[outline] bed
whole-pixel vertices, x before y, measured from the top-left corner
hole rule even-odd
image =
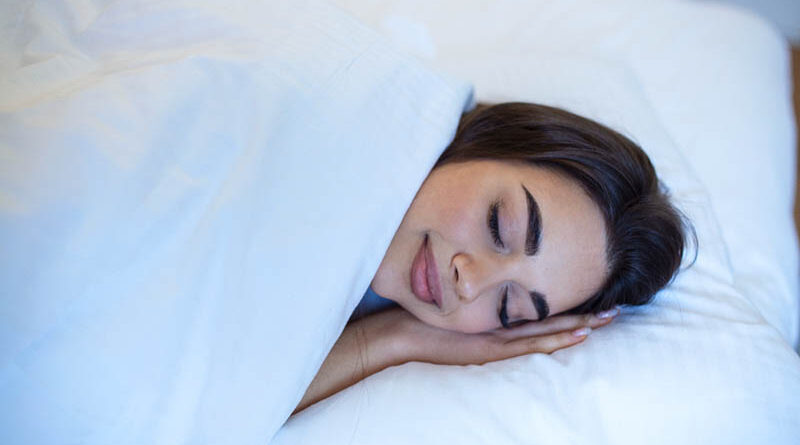
[[[774,29],[749,13],[720,5],[672,1],[514,1],[441,3],[420,1],[261,2],[242,0],[222,3],[208,1],[10,2],[3,5],[0,68],[0,426],[1,443],[268,443],[273,444],[540,443],[544,444],[697,443],[795,443],[800,434],[800,381],[797,241],[791,218],[795,157],[787,46]],[[676,280],[648,306],[629,309],[578,347],[477,366],[453,367],[411,363],[383,371],[299,413],[289,416],[365,289],[415,191],[453,133],[459,114],[477,101],[524,100],[560,106],[598,120],[629,135],[648,151],[672,196],[695,224],[699,247]]]

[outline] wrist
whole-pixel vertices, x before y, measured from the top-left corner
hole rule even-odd
[[[375,367],[380,368],[372,372],[376,372],[385,368],[402,364],[414,360],[417,356],[415,349],[419,343],[414,339],[413,316],[399,308],[383,312],[363,319],[363,331],[365,350],[366,355]]]

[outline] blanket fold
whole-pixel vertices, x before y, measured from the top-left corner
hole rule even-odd
[[[469,86],[444,78],[393,50],[385,41],[336,8],[317,2],[116,1],[96,9],[79,0],[58,5],[35,3],[22,16],[13,2],[1,8],[20,17],[0,74],[0,378],[0,443],[74,443],[95,444],[266,443],[289,416],[366,288],[414,194],[450,138],[471,92]]]

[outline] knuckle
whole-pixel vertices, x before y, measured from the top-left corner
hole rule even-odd
[[[531,347],[532,350],[539,353],[549,354],[558,348],[558,340],[554,337],[550,336],[550,337],[538,339],[534,342],[532,342]]]
[[[573,338],[570,333],[562,333],[552,338],[552,341],[548,342],[546,346],[548,354],[569,346],[573,343]]]
[[[542,344],[540,348],[540,352],[547,354],[549,354],[553,352],[558,349],[558,345],[553,342],[547,342],[549,343]]]

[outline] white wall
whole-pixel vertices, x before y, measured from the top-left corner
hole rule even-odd
[[[715,0],[713,1],[740,6],[755,12],[774,24],[793,45],[800,46],[800,0]],[[701,1],[710,1],[708,0],[698,0]]]

